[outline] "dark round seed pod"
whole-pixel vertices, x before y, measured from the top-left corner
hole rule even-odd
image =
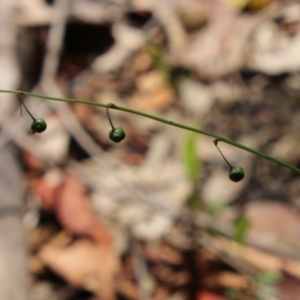
[[[244,178],[245,174],[245,173],[243,168],[239,166],[235,167],[232,167],[229,172],[229,176],[230,180],[234,182],[238,182],[242,180]]]
[[[36,133],[40,133],[46,130],[47,126],[47,124],[45,120],[41,118],[39,119],[34,120],[31,126],[31,130],[33,134]]]
[[[117,143],[121,142],[125,137],[126,135],[124,129],[121,127],[116,127],[118,128],[113,128],[109,133],[109,138],[113,141]]]

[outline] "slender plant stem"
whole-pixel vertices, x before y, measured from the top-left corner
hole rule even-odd
[[[113,131],[115,130],[115,128],[112,122],[110,115],[109,109],[110,108],[106,107],[106,111],[108,119]]]
[[[64,98],[60,98],[41,95],[22,91],[23,95],[49,100],[64,102],[74,103],[78,103],[113,109],[126,112],[148,118],[163,123],[186,130],[194,132],[208,136],[246,151],[261,157],[294,171],[300,175],[300,169],[286,162],[267,154],[231,140],[217,135],[212,133],[178,123],[168,120],[149,114],[135,110],[120,106],[114,105],[110,103],[106,104],[99,103],[78,99]],[[11,90],[0,90],[0,93],[4,93],[19,94],[21,91]]]
[[[33,122],[36,122],[36,119],[34,117],[27,108],[25,104],[22,99],[23,95],[22,91],[21,93],[20,91],[17,95],[20,103],[20,111],[22,116],[22,105],[23,105],[25,109],[31,118],[32,118]]]
[[[217,149],[225,161],[229,167],[230,171],[233,169],[232,165],[231,165],[222,152],[218,146],[218,140],[214,140],[214,143]]]

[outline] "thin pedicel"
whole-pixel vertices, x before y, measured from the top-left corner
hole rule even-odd
[[[33,116],[27,108],[22,98],[23,98],[24,94],[20,90],[17,94],[19,100],[20,106],[20,114],[22,117],[22,104],[33,121],[31,125],[31,131],[33,134],[36,133],[40,133],[46,130],[47,126],[47,124],[45,120],[41,118],[37,119]]]
[[[218,144],[219,140],[215,139],[214,142],[215,145],[218,150],[225,161],[229,167],[229,177],[231,181],[238,182],[242,180],[244,178],[245,174],[244,170],[241,166],[233,167],[225,157],[218,146]]]
[[[119,127],[115,128],[113,124],[110,116],[109,107],[116,107],[115,104],[111,103],[108,103],[106,109],[108,119],[112,128],[112,129],[109,133],[109,138],[113,141],[117,143],[121,142],[125,137],[126,135],[124,129],[121,127]]]

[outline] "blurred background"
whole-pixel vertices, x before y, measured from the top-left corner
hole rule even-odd
[[[110,109],[114,127],[124,127],[126,139],[116,145],[109,138],[110,125],[105,109],[83,104],[52,101],[34,97],[24,97],[23,101],[33,117],[47,120],[47,131],[33,135],[30,130],[32,119],[25,111],[20,115],[20,104],[16,94],[0,92],[0,236],[0,299],[25,300],[226,300],[250,300],[300,299],[300,179],[298,173],[221,142],[217,145],[231,164],[245,168],[245,179],[236,183],[228,179],[228,167],[213,143],[213,139],[131,114]],[[73,0],[0,0],[0,90],[19,90],[47,96],[80,99],[104,104],[111,103],[158,116],[165,119],[208,131],[277,157],[300,168],[300,2],[294,0]]]

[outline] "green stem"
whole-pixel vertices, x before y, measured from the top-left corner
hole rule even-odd
[[[131,109],[119,106],[109,104],[105,104],[88,101],[78,99],[64,98],[60,98],[41,95],[22,91],[23,95],[44,99],[56,101],[74,103],[78,103],[90,105],[122,111],[141,116],[163,123],[176,127],[208,136],[233,146],[244,150],[253,154],[261,157],[292,170],[299,174],[300,174],[300,169],[286,162],[276,158],[267,154],[243,145],[226,138],[219,136],[215,134],[198,129],[191,127],[178,123],[171,121],[149,114]],[[19,94],[21,91],[9,90],[0,90],[0,93],[4,93]]]

